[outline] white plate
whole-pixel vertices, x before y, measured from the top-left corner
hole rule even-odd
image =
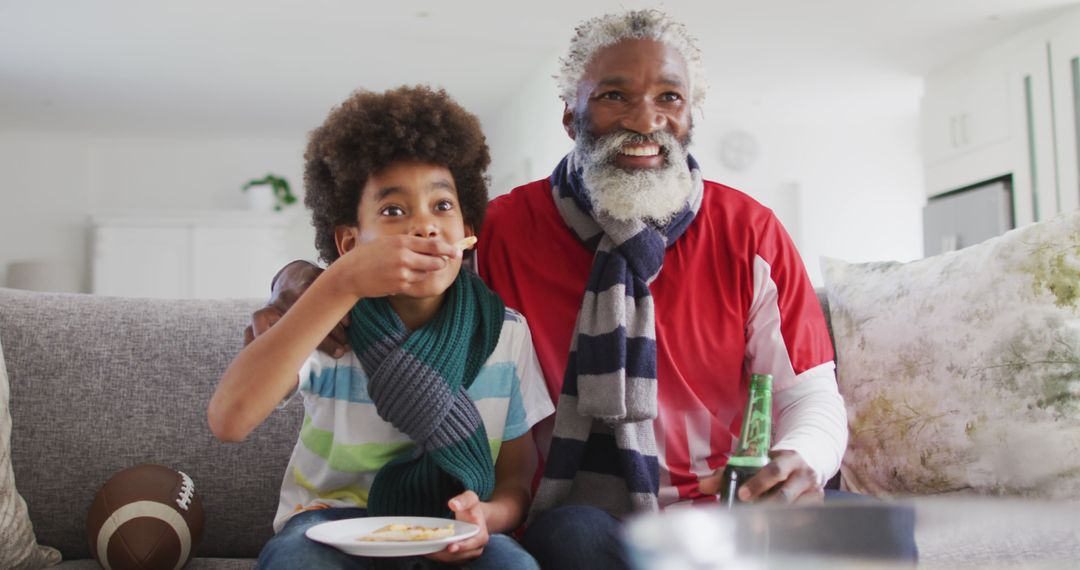
[[[323,523],[309,528],[305,533],[308,538],[337,548],[351,555],[374,557],[390,557],[422,555],[444,550],[447,545],[470,537],[478,533],[479,527],[470,523],[447,519],[426,517],[390,516],[347,519]],[[444,527],[451,522],[454,526],[454,534],[447,537],[431,540],[403,542],[371,542],[357,540],[361,537],[389,524],[399,524],[430,527]]]

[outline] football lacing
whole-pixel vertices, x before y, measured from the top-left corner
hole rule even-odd
[[[186,474],[178,471],[178,472],[182,478],[182,483],[179,495],[175,502],[183,510],[187,511],[195,492],[193,480]]]

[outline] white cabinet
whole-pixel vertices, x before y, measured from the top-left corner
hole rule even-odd
[[[1015,214],[1018,225],[1049,218],[1057,213],[1074,211],[1080,208],[1080,184],[1077,167],[1077,139],[1080,135],[1080,126],[1077,122],[1077,107],[1080,90],[1074,70],[1080,51],[1080,11],[1073,11],[1068,15],[1039,28],[1037,32],[1014,43],[1006,63],[1009,72],[1010,86],[1019,102],[1011,111],[1013,124],[1017,125],[1018,136],[1013,137],[1013,181]]]
[[[93,240],[94,253],[92,266],[93,274],[92,293],[119,296],[179,298],[188,296],[189,229],[185,227],[152,227],[124,226],[111,221],[103,221],[94,223]]]
[[[963,155],[978,151],[1009,138],[1009,124],[1007,114],[1009,103],[1006,91],[1006,71],[992,59],[985,57],[940,71],[926,85],[922,115],[924,156],[928,165],[934,165],[953,160],[962,160]]]
[[[922,139],[928,196],[933,196],[1007,175],[1011,177],[1013,192],[1013,214],[1018,226],[1080,208],[1080,173],[1077,169],[1077,81],[1076,70],[1080,47],[1080,10],[1073,10],[1049,23],[1027,31],[1005,43],[928,75],[922,109]]]
[[[1009,88],[1015,103],[1009,111],[1016,135],[1012,138],[1009,165],[1012,176],[1014,218],[1018,226],[1051,217],[1061,210],[1056,186],[1055,143],[1055,126],[1051,92],[1052,87],[1049,69],[1047,44],[1041,33],[1028,41],[1015,45],[1003,62],[1008,71]]]
[[[1080,17],[1063,22],[1053,30],[1050,43],[1050,72],[1053,77],[1053,98],[1055,117],[1055,125],[1059,126],[1056,137],[1057,179],[1062,209],[1069,212],[1080,208]]]
[[[173,213],[131,212],[97,215],[92,217],[93,245],[93,293],[106,295],[169,298],[212,298],[267,297],[272,276],[289,260],[285,241],[291,217],[283,214],[237,211]]]

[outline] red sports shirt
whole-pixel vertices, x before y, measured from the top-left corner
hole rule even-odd
[[[833,353],[821,308],[797,250],[771,211],[737,190],[706,180],[701,210],[683,236],[666,253],[663,268],[651,287],[655,307],[659,412],[655,425],[661,474],[661,505],[699,497],[698,480],[723,466],[738,434],[750,373],[772,373],[777,393],[800,381],[798,375],[816,368],[832,375]],[[553,202],[549,180],[540,180],[516,189],[491,201],[477,247],[477,268],[486,282],[508,305],[526,315],[552,400],[559,396],[573,330],[593,258],[565,224]]]

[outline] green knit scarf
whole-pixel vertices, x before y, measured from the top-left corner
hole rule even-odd
[[[379,470],[369,492],[367,512],[370,516],[405,515],[453,518],[446,502],[465,490],[475,491],[482,501],[489,499],[494,487],[494,468],[486,431],[475,404],[466,391],[496,346],[504,321],[504,304],[473,272],[464,269],[446,292],[442,306],[433,319],[410,334],[386,298],[363,299],[352,308],[349,340],[369,378],[368,391],[379,415],[417,443],[417,448],[398,456]]]

